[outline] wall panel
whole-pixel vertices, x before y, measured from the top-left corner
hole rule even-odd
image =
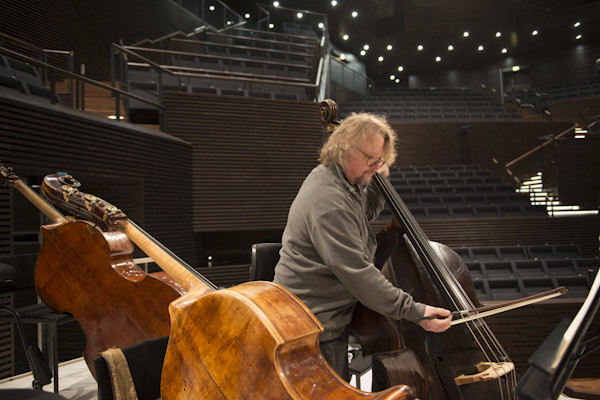
[[[229,96],[220,96],[200,94],[170,93],[164,99],[167,110],[167,123],[170,133],[192,143],[192,168],[194,215],[193,220],[195,232],[278,229],[285,226],[288,209],[304,178],[317,164],[318,151],[322,144],[322,131],[317,103]]]
[[[30,99],[13,96],[13,98],[0,97],[0,125],[3,129],[0,144],[0,158],[5,165],[12,166],[18,175],[39,183],[46,174],[61,172],[69,173],[82,182],[81,190],[98,196],[120,208],[144,229],[178,255],[193,265],[196,257],[190,220],[191,206],[189,199],[191,191],[189,175],[190,157],[190,145],[184,141],[155,130],[112,121],[55,105],[51,106]],[[1,207],[0,220],[6,220],[11,208]]]

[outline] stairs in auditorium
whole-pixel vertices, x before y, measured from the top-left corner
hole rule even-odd
[[[559,201],[558,194],[549,192],[544,188],[542,171],[537,173],[537,174],[524,181],[517,190],[517,192],[529,194],[531,203],[533,205],[540,205],[545,206],[550,216],[561,216],[583,214],[597,214],[598,210],[583,210],[577,205],[564,205]]]

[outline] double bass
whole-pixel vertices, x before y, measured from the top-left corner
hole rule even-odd
[[[91,222],[66,217],[20,180],[11,168],[0,165],[0,178],[18,190],[53,222],[41,227],[42,243],[36,264],[34,278],[36,291],[43,302],[55,313],[68,313],[74,316],[85,334],[86,345],[83,356],[91,372],[95,376],[93,361],[101,352],[113,347],[126,347],[144,340],[168,335],[170,327],[168,305],[183,293],[183,289],[164,274],[147,274],[135,264],[132,258],[133,245],[126,235],[119,231],[111,230],[101,218],[96,218]],[[68,176],[57,176],[57,183],[71,185],[79,184]]]
[[[231,288],[218,290],[211,283],[144,231],[115,207],[99,198],[82,193],[76,187],[57,184],[57,176],[48,175],[42,185],[44,192],[53,203],[78,211],[81,216],[91,214],[118,228],[186,290],[186,294],[171,303],[169,309],[171,320],[171,330],[161,378],[161,398],[166,400],[175,399],[316,399],[347,399],[354,400],[365,399],[406,400],[414,398],[411,388],[405,385],[393,387],[377,393],[366,393],[354,388],[340,378],[325,361],[318,347],[319,337],[323,329],[318,320],[298,298],[282,287],[271,282],[247,282]]]
[[[506,399],[515,398],[514,389],[516,378],[514,365],[485,322],[481,319],[454,326],[442,333],[425,332],[418,324],[400,321],[392,321],[358,304],[355,310],[352,328],[363,349],[363,355],[374,354],[373,373],[374,390],[401,382],[412,387],[419,399]],[[382,271],[394,285],[411,294],[416,301],[456,311],[473,309],[479,305],[473,283],[464,261],[452,249],[428,239],[388,179],[377,174],[372,178],[392,211],[394,217],[391,223],[377,235],[379,247],[375,258],[388,260]],[[321,119],[328,131],[335,130],[339,111],[337,104],[331,100],[325,100],[320,105]],[[382,242],[388,243],[387,248],[383,249]]]

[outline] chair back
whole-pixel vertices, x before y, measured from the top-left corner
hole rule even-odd
[[[160,386],[162,370],[168,342],[168,336],[147,340],[121,349],[126,359],[137,394],[138,400],[154,400],[160,398]],[[113,386],[119,383],[111,381],[111,376],[107,362],[101,354],[94,360],[94,364],[98,386],[98,400],[114,400]]]
[[[266,281],[272,281],[274,277],[274,269],[279,260],[279,252],[282,246],[281,243],[257,243],[252,246],[250,273],[249,281],[255,281],[259,280]]]

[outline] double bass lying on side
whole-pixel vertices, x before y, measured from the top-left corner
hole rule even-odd
[[[40,196],[21,181],[12,169],[0,165],[0,178],[17,189],[41,211],[54,222],[41,227],[42,244],[35,267],[35,285],[38,295],[49,308],[58,313],[68,313],[74,316],[80,325],[86,337],[86,346],[83,356],[91,372],[95,375],[93,361],[101,352],[113,347],[126,347],[144,340],[168,335],[170,324],[167,305],[184,293],[183,288],[170,281],[163,272],[159,276],[147,274],[136,265],[131,257],[133,246],[129,239],[121,232],[108,230],[108,226],[98,219],[92,223],[85,221],[68,219]],[[67,184],[76,184],[67,177],[59,177]]]
[[[187,290],[186,294],[170,305],[171,331],[162,374],[161,395],[162,399],[324,399],[414,399],[411,389],[406,386],[397,386],[378,393],[366,393],[355,389],[342,380],[326,363],[318,347],[318,341],[323,328],[319,322],[299,299],[283,288],[271,282],[248,282],[229,289],[218,290],[194,270],[132,222],[113,206],[93,196],[87,198],[77,188],[58,184],[56,175],[44,178],[43,191],[57,205],[77,210],[82,216],[92,213],[120,229],[164,270]]]

